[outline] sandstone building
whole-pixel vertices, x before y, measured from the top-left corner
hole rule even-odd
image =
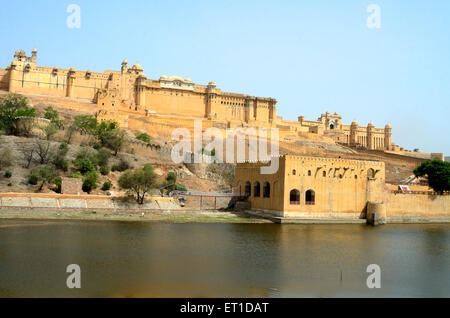
[[[236,169],[235,189],[247,197],[252,209],[267,211],[278,216],[300,217],[304,216],[327,217],[331,215],[347,215],[354,217],[363,212],[368,202],[382,202],[386,196],[385,189],[385,166],[384,162],[375,161],[328,158],[308,156],[291,156],[287,155],[279,157],[279,170],[274,174],[261,174],[260,168],[268,163],[260,162],[254,162],[238,163]]]
[[[118,121],[122,126],[135,130],[146,129],[148,125],[166,124],[174,126],[192,126],[193,119],[202,119],[205,127],[231,128],[242,127],[279,128],[281,133],[309,133],[329,137],[340,144],[379,150],[395,150],[392,140],[392,127],[388,124],[383,128],[377,128],[371,123],[366,127],[359,126],[355,120],[351,125],[343,125],[341,116],[327,112],[316,121],[305,120],[302,115],[297,121],[289,121],[277,116],[277,100],[273,98],[266,98],[234,93],[224,92],[212,81],[207,85],[196,85],[191,79],[164,75],[156,80],[147,78],[142,67],[137,63],[130,67],[126,59],[121,63],[120,71],[110,70],[101,73],[54,67],[37,66],[37,50],[33,49],[29,58],[22,49],[15,52],[13,62],[5,69],[0,69],[0,89],[16,93],[45,95],[64,98],[87,100],[96,104],[97,115],[100,120],[111,119]]]

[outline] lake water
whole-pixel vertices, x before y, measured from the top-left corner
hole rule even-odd
[[[154,223],[55,221],[30,221],[0,220],[0,297],[317,297],[345,297],[350,296],[375,297],[450,297],[450,225],[388,225],[375,228],[363,225],[287,225],[265,224],[176,224]],[[369,264],[378,264],[381,268],[381,289],[368,289],[366,268]],[[81,268],[81,289],[68,289],[66,267],[70,264],[78,264]]]

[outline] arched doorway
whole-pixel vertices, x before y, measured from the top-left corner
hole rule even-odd
[[[270,184],[269,182],[265,182],[263,188],[263,197],[266,198],[270,198]]]

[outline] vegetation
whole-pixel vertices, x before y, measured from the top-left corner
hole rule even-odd
[[[450,191],[450,163],[445,161],[437,160],[432,160],[421,163],[423,164],[413,171],[416,177],[421,177],[426,176],[428,179],[430,187],[436,192],[441,194],[446,191]]]
[[[8,94],[0,98],[0,129],[4,131],[7,134],[13,134],[17,133],[17,121],[19,117],[36,117],[36,112],[35,108],[29,107],[27,98],[21,95],[17,94]]]
[[[10,149],[9,148],[5,148],[1,150],[0,151],[0,170],[3,170],[4,168],[12,166],[12,164],[14,160],[14,158]]]
[[[151,142],[151,137],[146,133],[136,134],[136,139],[144,142],[148,144]]]
[[[55,177],[55,173],[54,168],[48,165],[42,165],[40,166],[39,166],[33,170],[29,177],[29,183],[34,185],[39,183],[40,181],[41,183],[39,190],[40,191],[43,189],[44,185],[51,182]]]
[[[83,180],[83,184],[82,188],[84,192],[90,193],[93,189],[97,188],[97,184],[99,177],[97,172],[95,171],[89,171],[85,176]]]
[[[111,189],[112,185],[111,181],[107,181],[105,182],[104,182],[102,187],[101,190],[103,191],[107,191]]]
[[[136,200],[139,204],[143,204],[146,194],[157,185],[155,183],[156,176],[153,169],[152,165],[146,165],[140,169],[132,170],[125,172],[119,179],[119,186],[123,189],[125,189],[132,193],[136,196]]]

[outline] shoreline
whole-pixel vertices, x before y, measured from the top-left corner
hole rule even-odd
[[[195,210],[151,211],[134,211],[122,212],[107,210],[88,210],[66,209],[62,210],[46,209],[10,209],[0,208],[0,220],[12,220],[73,221],[92,221],[99,222],[106,221],[127,222],[174,223],[182,224],[187,223],[236,224],[275,224],[279,225],[298,224],[308,225],[335,224],[343,224],[366,225],[366,219],[334,218],[285,218],[260,215],[250,212],[220,211]],[[450,224],[450,217],[434,217],[407,216],[403,217],[387,217],[387,224]]]
[[[34,210],[0,209],[0,220],[22,220],[65,221],[69,220],[74,221],[94,221],[98,222],[105,221],[138,222],[178,223],[221,223],[225,224],[229,223],[256,224],[267,224],[274,223],[269,220],[255,217],[244,212],[198,211],[170,211],[144,212],[144,217],[141,212],[97,211],[93,209],[89,211],[83,210]]]

